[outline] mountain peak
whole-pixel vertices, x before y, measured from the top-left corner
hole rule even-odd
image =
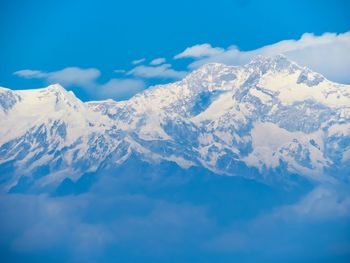
[[[214,62],[211,62],[207,63],[201,66],[198,70],[209,69],[224,67],[228,67],[228,65],[222,63]]]
[[[64,87],[57,83],[53,84],[52,84],[47,87],[43,88],[44,89],[48,91],[57,92],[66,93],[67,91]]]
[[[285,56],[281,54],[273,56],[266,56],[260,55],[256,56],[248,63],[244,65],[240,66],[235,66],[223,64],[221,63],[211,62],[203,65],[199,68],[190,73],[185,79],[188,80],[199,79],[204,82],[206,78],[214,79],[220,79],[224,76],[225,79],[229,79],[233,80],[237,72],[241,70],[258,73],[259,75],[271,71],[276,72],[287,71],[291,73],[295,72],[297,70],[302,68],[294,62],[290,60]]]
[[[208,63],[203,65],[199,68],[193,71],[188,75],[186,77],[184,80],[189,81],[195,81],[197,86],[201,86],[201,84],[197,82],[199,81],[208,81],[213,82],[211,81],[219,80],[224,76],[232,76],[233,79],[234,78],[235,72],[239,67],[235,66],[232,66],[220,63],[215,63],[211,62],[213,63]]]
[[[197,69],[191,72],[188,76],[196,75],[206,73],[214,74],[224,70],[236,68],[236,66],[232,66],[221,63],[214,62],[210,62],[203,65]]]
[[[247,67],[258,68],[263,71],[266,71],[270,69],[274,70],[279,71],[287,69],[295,69],[300,68],[298,65],[290,60],[285,56],[281,54],[277,54],[279,55],[271,56],[265,56],[259,55],[253,58],[246,66]]]

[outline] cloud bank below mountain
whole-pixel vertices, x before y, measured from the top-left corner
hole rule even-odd
[[[15,262],[57,262],[109,262],[112,257],[121,261],[154,262],[182,262],[192,260],[199,262],[211,262],[215,260],[222,262],[235,260],[247,262],[255,262],[263,260],[267,262],[321,262],[329,260],[333,262],[343,262],[350,255],[348,218],[350,213],[348,189],[337,186],[321,186],[303,195],[306,190],[283,190],[231,177],[186,177],[178,176],[166,178],[141,178],[130,175],[122,177],[105,175],[100,177],[96,185],[87,193],[76,196],[51,197],[44,195],[0,195],[0,234],[0,258]]]

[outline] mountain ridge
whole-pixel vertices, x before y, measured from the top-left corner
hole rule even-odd
[[[257,57],[245,66],[228,66],[217,63],[210,63],[189,74],[182,80],[173,83],[152,87],[125,101],[115,101],[111,100],[82,102],[70,91],[57,84],[41,89],[18,91],[0,88],[0,115],[4,124],[0,131],[0,171],[10,166],[11,176],[3,183],[8,190],[15,186],[22,176],[36,177],[39,184],[46,184],[62,180],[67,176],[76,181],[82,174],[96,170],[108,159],[110,165],[118,166],[134,153],[142,159],[155,164],[164,161],[174,162],[185,170],[192,166],[204,168],[218,174],[241,176],[264,181],[284,180],[290,181],[289,176],[295,174],[316,181],[349,180],[349,173],[346,169],[350,164],[350,86],[331,82],[321,75],[290,61],[285,56]]]

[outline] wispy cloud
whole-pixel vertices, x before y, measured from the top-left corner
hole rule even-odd
[[[318,36],[311,33],[304,33],[299,40],[285,40],[250,51],[241,51],[235,46],[231,46],[227,48],[217,47],[213,47],[209,44],[196,45],[188,48],[174,57],[175,59],[188,58],[193,58],[194,62],[190,63],[188,67],[191,69],[195,69],[206,63],[213,62],[223,63],[229,65],[241,65],[246,63],[254,57],[258,55],[272,56],[278,54],[283,54],[303,66],[306,66],[324,75],[329,79],[340,82],[350,83],[350,77],[349,73],[350,63],[350,31],[342,34],[328,33]]]
[[[306,66],[322,74],[331,80],[343,83],[350,83],[350,77],[349,73],[350,63],[350,31],[342,34],[328,33],[319,36],[309,33],[303,34],[299,40],[285,40],[253,50],[247,51],[241,51],[238,47],[233,45],[226,48],[212,46],[208,43],[189,47],[182,52],[174,56],[175,60],[186,58],[190,58],[193,60],[187,66],[188,70],[193,70],[207,63],[214,62],[223,63],[229,65],[241,65],[247,63],[254,57],[258,55],[271,56],[278,54],[283,54],[292,60],[303,66]],[[143,58],[132,61],[132,64],[137,65],[133,69],[129,70],[117,69],[113,72],[126,75],[115,79],[115,78],[108,80],[104,83],[100,83],[98,80],[101,74],[100,70],[95,68],[89,68],[69,67],[56,71],[49,72],[38,70],[24,69],[13,73],[18,76],[29,79],[44,79],[48,84],[59,83],[67,87],[79,87],[96,98],[104,98],[108,95],[115,97],[119,95],[126,99],[126,94],[132,95],[132,91],[137,92],[145,88],[147,79],[182,79],[187,73],[187,71],[181,70],[175,70],[170,63],[165,64],[165,58],[159,57],[151,61],[149,65],[138,65],[147,59]],[[126,85],[130,85],[129,92]]]
[[[321,185],[317,187],[307,195],[298,203],[284,208],[280,210],[280,214],[285,215],[286,218],[288,218],[292,212],[299,217],[306,217],[322,219],[329,218],[346,217],[350,217],[350,192],[347,185],[338,184],[337,186],[331,185]]]
[[[47,77],[47,73],[37,70],[32,70],[27,69],[23,70],[20,70],[13,73],[16,75],[25,78],[29,79],[34,78],[43,78]]]
[[[153,60],[150,62],[150,65],[159,65],[165,63],[166,59],[164,58],[157,58]]]
[[[78,87],[95,99],[106,99],[111,98],[119,100],[122,99],[126,99],[145,88],[145,84],[141,79],[123,78],[114,78],[104,83],[97,82],[101,74],[99,70],[94,68],[85,69],[76,67],[69,67],[61,70],[51,72],[47,72],[36,70],[29,70],[29,69],[17,71],[14,74],[20,77],[31,79],[33,78],[42,79],[48,84],[59,83],[67,88],[72,87]],[[120,73],[126,72],[124,70]]]
[[[21,77],[28,78],[33,78],[44,79],[50,83],[59,83],[65,86],[90,86],[95,85],[95,81],[101,74],[99,70],[95,68],[91,68],[85,69],[77,67],[68,67],[61,70],[50,72],[45,72],[37,70],[29,70],[29,69],[17,71],[14,74]]]
[[[164,78],[179,79],[185,76],[187,72],[183,71],[177,71],[171,68],[171,64],[161,64],[163,65],[155,66],[138,66],[128,72],[128,75],[132,75],[137,77],[146,78]]]
[[[143,58],[140,58],[142,59],[133,60],[131,63],[134,65],[140,64],[141,63],[145,61],[147,59]]]
[[[98,94],[97,94],[99,98],[113,98],[121,100],[122,99],[126,99],[139,92],[145,89],[145,84],[142,80],[136,79],[117,79],[115,78],[110,80],[106,83],[97,87],[99,89]]]
[[[186,58],[199,58],[216,56],[225,52],[225,49],[217,47],[213,47],[209,44],[205,43],[207,44],[201,44],[186,48],[184,51],[174,56],[175,59]]]

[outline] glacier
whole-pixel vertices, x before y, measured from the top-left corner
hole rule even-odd
[[[151,167],[174,166],[183,171],[196,170],[223,176],[237,176],[269,184],[281,183],[287,187],[297,184],[300,180],[315,183],[330,183],[339,182],[348,183],[350,176],[350,86],[329,81],[322,75],[300,66],[280,55],[273,57],[257,57],[244,66],[228,66],[216,63],[207,64],[189,74],[182,80],[169,84],[153,86],[125,101],[106,100],[82,102],[72,92],[57,84],[44,88],[29,90],[13,90],[0,87],[0,175],[0,188],[2,192],[56,189],[64,184],[76,182],[86,174],[117,170],[126,165],[132,166],[138,163],[145,163]]]

